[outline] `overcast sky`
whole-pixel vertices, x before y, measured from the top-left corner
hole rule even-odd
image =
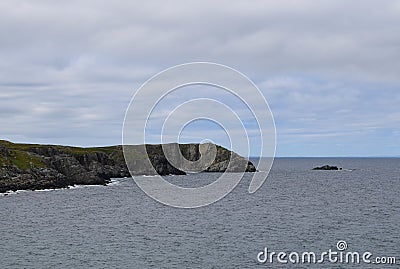
[[[167,1],[34,1],[2,0],[0,6],[0,138],[16,142],[47,143],[86,146],[121,144],[121,133],[125,111],[135,91],[151,76],[173,65],[196,61],[216,62],[235,68],[253,80],[267,99],[275,118],[277,134],[277,156],[400,156],[400,1],[328,1]],[[211,124],[199,124],[186,129],[185,137],[189,140],[212,135],[217,128]]]

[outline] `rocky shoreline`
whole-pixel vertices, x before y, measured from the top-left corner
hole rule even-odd
[[[75,185],[105,185],[111,182],[111,178],[129,177],[131,176],[124,159],[122,146],[117,146],[90,148],[85,148],[51,145],[17,144],[6,141],[0,139],[0,193],[19,190],[32,190],[62,188]],[[146,149],[150,159],[153,169],[148,169],[144,162],[144,157],[140,150],[144,146],[137,146],[137,155],[135,155],[134,164],[135,170],[132,174],[149,175],[154,175],[154,170],[157,174],[164,175],[172,174],[181,175],[186,174],[170,164],[163,154],[161,145],[145,145]],[[255,167],[251,162],[222,147],[217,146],[217,154],[215,160],[204,172],[223,172],[227,170],[230,157],[237,163],[246,165],[246,172],[256,172]],[[179,146],[183,155],[190,161],[197,160],[200,155],[198,144],[184,144]],[[230,172],[239,172],[239,165],[231,168]]]

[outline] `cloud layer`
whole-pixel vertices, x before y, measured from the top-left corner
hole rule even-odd
[[[278,154],[287,156],[340,155],[400,155],[399,101],[400,71],[400,36],[397,29],[400,24],[400,1],[243,1],[172,1],[68,1],[55,3],[51,1],[10,1],[0,2],[0,110],[1,138],[24,142],[57,143],[89,146],[121,143],[121,132],[124,113],[135,90],[152,75],[172,65],[194,61],[209,61],[222,63],[237,69],[255,81],[269,102],[276,119],[278,138]]]

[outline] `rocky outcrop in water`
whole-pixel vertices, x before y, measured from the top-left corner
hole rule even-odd
[[[110,182],[110,178],[129,177],[130,173],[124,158],[122,146],[117,146],[93,148],[82,148],[62,146],[44,145],[18,144],[0,140],[0,192],[5,192],[11,190],[61,188],[79,184],[86,185],[104,185]],[[181,175],[186,173],[171,165],[164,155],[161,145],[133,146],[130,161],[132,162],[130,166],[132,174],[144,175],[155,174],[165,175],[172,174]],[[236,154],[224,148],[217,146],[215,160],[203,172],[237,172],[245,170],[249,172],[257,171],[252,163]],[[191,162],[199,159],[201,155],[199,144],[184,144],[178,146],[184,157]],[[149,167],[146,156],[150,159],[151,167]],[[230,157],[233,160],[228,167]]]
[[[338,168],[337,166],[323,165],[325,166],[317,167],[313,168],[313,170],[342,170],[342,168]]]

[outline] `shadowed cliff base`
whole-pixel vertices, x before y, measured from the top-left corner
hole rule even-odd
[[[122,146],[117,146],[85,148],[55,145],[21,144],[0,140],[0,194],[8,191],[62,188],[75,185],[105,185],[110,182],[111,178],[127,177],[131,176],[125,161]],[[186,173],[171,165],[163,153],[162,145],[138,145],[129,147],[129,161],[135,162],[129,165],[132,174],[141,175],[152,175],[156,174],[165,175],[171,174],[182,175]],[[250,161],[220,146],[216,146],[216,154],[215,159],[203,172],[210,172],[255,172],[255,167]],[[184,158],[190,161],[197,161],[200,157],[199,144],[177,144]],[[145,164],[148,156],[152,166],[151,169]]]

